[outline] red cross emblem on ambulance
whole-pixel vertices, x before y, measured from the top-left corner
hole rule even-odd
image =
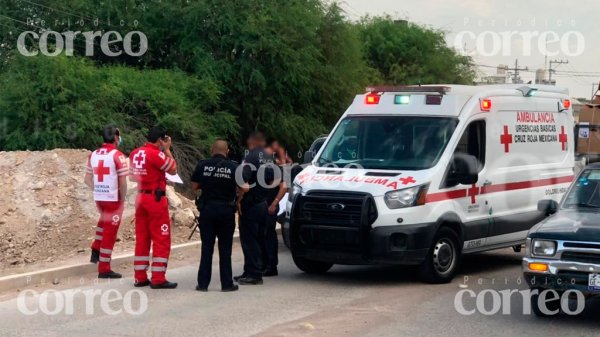
[[[559,135],[559,142],[561,143],[562,147],[562,151],[566,151],[567,149],[567,145],[568,137],[566,133],[565,132],[565,127],[563,126],[561,126],[561,132]]]
[[[471,200],[471,204],[475,204],[476,202],[476,196],[480,194],[481,191],[479,187],[476,186],[476,184],[472,184],[471,188],[467,189],[468,196],[469,196]]]
[[[508,126],[509,125],[504,125],[503,133],[500,137],[500,142],[503,146],[504,144],[504,152],[507,153],[511,150],[510,149],[509,147],[512,142],[513,144],[513,135],[509,133]]]

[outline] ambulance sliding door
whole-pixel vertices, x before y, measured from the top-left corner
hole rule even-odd
[[[557,152],[551,149],[552,146],[561,146],[558,142],[558,131],[554,115],[559,112],[539,111],[537,101],[530,97],[498,97],[492,99],[492,110],[488,125],[488,149],[490,156],[488,180],[483,183],[482,194],[486,195],[490,205],[490,213],[493,223],[490,237],[486,245],[495,245],[523,240],[531,226],[540,220],[540,214],[537,210],[537,201],[542,198],[544,187],[536,187],[546,176],[550,164],[560,158],[555,158]]]

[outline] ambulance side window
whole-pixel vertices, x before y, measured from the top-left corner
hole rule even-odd
[[[455,153],[462,153],[471,155],[477,158],[479,162],[478,173],[482,170],[485,164],[486,134],[486,125],[484,120],[478,120],[470,123],[458,143]]]
[[[485,120],[478,120],[472,122],[468,125],[460,139],[454,152],[454,154],[467,154],[473,156],[477,159],[479,164],[478,171],[479,173],[484,168],[485,162],[486,140],[486,125]],[[452,174],[453,170],[452,167],[449,167],[443,187],[452,187],[458,184]]]

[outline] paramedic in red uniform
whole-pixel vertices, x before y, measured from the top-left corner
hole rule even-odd
[[[92,245],[91,263],[98,263],[98,278],[121,278],[122,275],[111,270],[110,262],[123,212],[123,206],[127,190],[128,160],[116,147],[121,144],[120,132],[113,124],[103,128],[103,143],[102,147],[91,153],[88,159],[85,178],[86,185],[92,189],[95,202],[100,214],[100,218],[97,225],[95,239]]]
[[[171,226],[166,193],[166,177],[165,173],[176,174],[177,166],[170,150],[171,139],[163,128],[155,127],[150,130],[147,136],[147,143],[130,154],[131,178],[138,183],[138,191],[135,216],[136,238],[134,263],[135,279],[135,287],[141,287],[150,285],[152,289],[173,289],[177,287],[177,283],[170,282],[165,278],[171,246]],[[152,275],[151,282],[148,278],[147,271],[149,267]],[[149,256],[152,249],[152,257]]]

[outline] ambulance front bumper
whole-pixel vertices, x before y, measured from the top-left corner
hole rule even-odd
[[[287,235],[293,255],[308,259],[336,264],[363,265],[367,264],[406,265],[414,265],[422,263],[429,252],[436,230],[436,223],[418,223],[397,224],[397,216],[391,217],[387,214],[379,213],[375,198],[364,192],[316,191],[309,194],[295,197],[289,216],[289,225],[284,222],[284,239]]]
[[[366,237],[361,240],[354,232],[337,228],[311,227],[304,226],[303,232],[293,246],[292,252],[296,255],[309,259],[337,264],[356,265],[366,265],[370,264],[381,265],[417,265],[423,262],[430,248],[435,232],[435,224],[430,224],[384,226],[371,229]]]

